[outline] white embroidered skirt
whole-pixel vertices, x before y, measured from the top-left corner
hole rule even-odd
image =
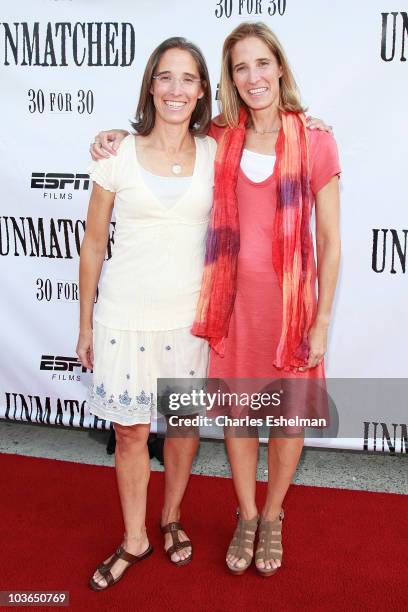
[[[206,378],[209,352],[207,341],[192,335],[189,327],[180,329],[160,331],[146,331],[116,330],[95,322],[93,333],[94,358],[93,381],[89,391],[89,411],[99,418],[123,425],[146,424],[157,418],[157,378]]]

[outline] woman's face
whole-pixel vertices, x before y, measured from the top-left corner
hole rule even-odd
[[[152,80],[151,92],[156,110],[156,119],[158,115],[165,123],[180,124],[189,121],[198,101],[204,94],[196,61],[188,51],[175,48],[166,51],[161,57],[154,75],[159,77]]]
[[[241,98],[251,110],[261,110],[278,105],[279,101],[279,79],[282,75],[282,70],[275,56],[265,43],[257,37],[250,36],[236,43],[231,51],[232,78]]]

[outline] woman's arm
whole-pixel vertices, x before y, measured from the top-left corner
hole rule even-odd
[[[93,160],[96,161],[106,158],[108,158],[112,155],[116,155],[116,153],[122,140],[130,133],[125,130],[115,129],[116,130],[103,131],[99,132],[92,143],[90,145],[90,153]]]
[[[316,317],[309,333],[310,352],[307,366],[298,369],[302,371],[314,367],[321,362],[327,349],[327,337],[338,274],[340,255],[339,210],[339,178],[335,175],[315,196],[317,270],[318,282],[318,297]]]
[[[77,349],[77,354],[82,364],[91,370],[93,366],[92,331],[92,326],[94,301],[106,250],[115,194],[104,189],[94,182],[88,210],[85,234],[81,245],[80,258],[79,284],[80,292],[80,328]]]
[[[103,159],[108,158],[112,155],[116,155],[118,149],[123,139],[130,133],[125,130],[116,129],[112,130],[99,132],[92,143],[90,145],[90,153],[93,160],[96,161]],[[324,121],[314,117],[308,116],[306,119],[308,128],[312,130],[315,129],[332,133],[332,126],[327,125]],[[221,116],[217,116],[213,121],[213,125],[220,127],[216,122],[220,120]],[[215,137],[210,128],[210,135]]]

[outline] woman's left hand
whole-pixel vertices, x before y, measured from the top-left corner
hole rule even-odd
[[[315,367],[322,362],[327,349],[327,343],[328,325],[315,322],[310,329],[308,336],[309,344],[309,356],[307,365],[298,368],[298,371],[302,372]]]
[[[330,133],[333,133],[333,129],[332,126],[327,125],[323,120],[309,116],[307,118],[306,116],[307,127],[310,129],[316,129]]]

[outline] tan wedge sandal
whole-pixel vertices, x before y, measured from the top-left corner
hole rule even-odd
[[[255,556],[255,562],[262,560],[263,561],[270,559],[279,560],[282,562],[283,551],[281,538],[282,534],[282,524],[284,516],[285,515],[282,509],[276,520],[270,521],[261,518],[259,526],[259,537],[258,544]],[[268,568],[259,568],[256,564],[255,566],[258,572],[263,576],[268,577],[277,572],[280,566],[276,568],[266,569]]]
[[[248,568],[251,564],[253,557],[244,549],[253,549],[256,532],[257,530],[259,517],[257,516],[252,519],[247,519],[247,520],[240,518],[227,552],[227,555],[231,554],[240,559],[244,559],[247,564],[243,567],[236,567],[232,566],[226,561],[227,566],[230,572],[235,575],[242,575]]]

